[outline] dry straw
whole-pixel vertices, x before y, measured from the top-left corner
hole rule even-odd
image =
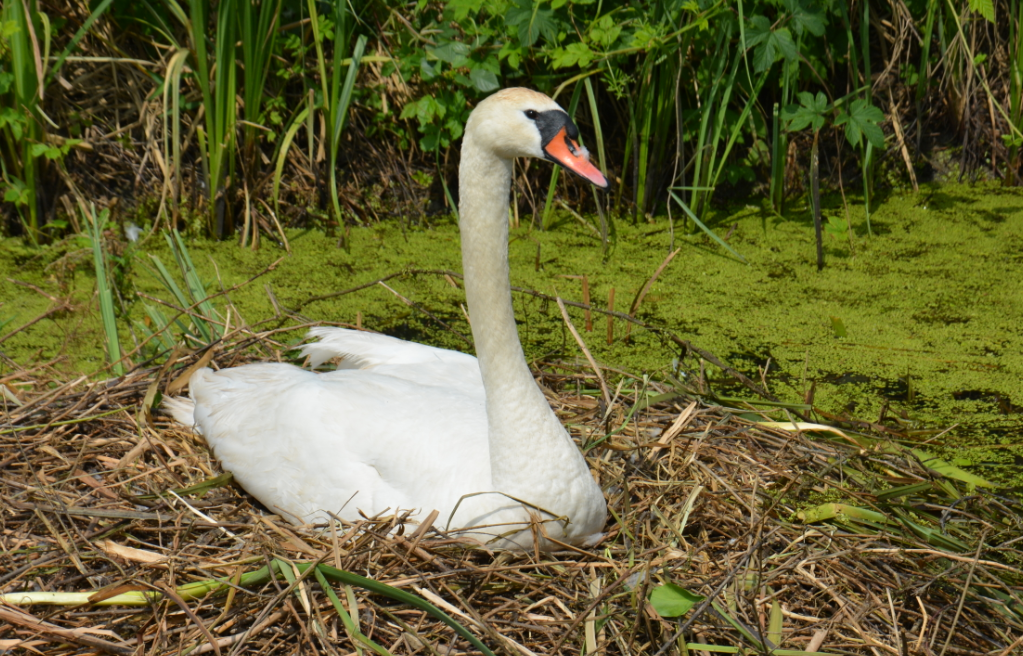
[[[995,494],[970,487],[955,470],[867,436],[810,439],[807,425],[757,424],[747,410],[710,406],[649,383],[645,393],[619,383],[614,408],[575,390],[596,387],[592,370],[546,365],[539,375],[552,403],[583,449],[609,500],[607,535],[597,547],[550,554],[495,554],[432,530],[402,524],[404,513],[321,528],[290,526],[229,482],[199,437],[142,409],[146,396],[175,378],[168,370],[138,370],[114,381],[61,380],[42,369],[26,370],[6,361],[0,441],[0,593],[0,650],[42,654],[352,654],[459,654],[480,652],[434,613],[358,585],[358,578],[330,579],[327,564],[414,595],[457,621],[497,655],[758,653],[797,654],[812,650],[834,654],[1011,654],[1022,637],[1018,507]],[[266,335],[249,335],[212,358],[221,367],[245,363],[258,349],[284,357],[284,348]],[[92,593],[91,603],[54,607],[9,603],[71,591]],[[669,583],[694,594],[690,610],[678,618],[662,617]],[[131,597],[141,606],[106,605]],[[202,353],[175,364],[185,367]]]

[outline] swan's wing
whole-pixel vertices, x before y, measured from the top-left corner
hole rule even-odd
[[[256,364],[214,372],[203,368],[190,381],[195,423],[224,465],[247,491],[272,510],[296,522],[327,519],[326,510],[353,521],[361,508],[368,516],[389,509],[440,510],[445,519],[465,490],[486,491],[491,481],[484,395],[481,384],[474,395],[420,381],[412,382],[370,370],[342,370],[320,375],[284,364]]]
[[[307,338],[318,338],[318,340],[302,346],[301,355],[310,357],[312,367],[316,367],[335,356],[343,359],[338,369],[369,369],[383,365],[406,365],[442,363],[467,367],[478,368],[475,357],[466,354],[407,341],[380,334],[333,327],[316,327],[307,332]]]
[[[307,336],[319,339],[302,347],[301,355],[310,357],[310,365],[315,367],[332,358],[342,358],[337,370],[368,370],[418,385],[441,387],[467,395],[482,394],[483,384],[477,359],[471,355],[410,342],[381,334],[331,327],[318,327],[310,330]]]

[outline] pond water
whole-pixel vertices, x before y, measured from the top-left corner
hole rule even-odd
[[[615,309],[627,312],[638,292],[674,247],[681,249],[652,286],[636,313],[642,321],[669,329],[765,384],[780,399],[800,403],[813,384],[815,405],[830,413],[900,426],[1006,483],[1013,479],[1023,459],[1023,198],[1018,190],[991,185],[965,186],[944,185],[882,199],[871,218],[872,236],[867,235],[863,206],[833,198],[825,203],[825,268],[818,273],[809,209],[797,202],[782,218],[754,206],[717,212],[712,225],[747,262],[741,262],[701,233],[671,232],[666,218],[634,225],[622,218],[616,224],[616,238],[605,259],[594,232],[567,215],[551,230],[513,229],[510,250],[513,284],[571,300],[582,300],[581,276],[586,276],[593,304],[606,307],[610,290],[615,288]],[[268,241],[256,253],[225,242],[188,241],[192,258],[211,291],[238,285],[282,256],[277,269],[230,294],[232,324],[255,323],[274,315],[274,303],[292,309],[311,297],[347,289],[405,269],[460,270],[456,226],[446,217],[424,227],[402,229],[397,223],[352,229],[349,253],[318,231],[292,231],[290,256]],[[0,241],[0,324],[0,338],[46,311],[53,303],[45,294],[70,301],[71,308],[44,319],[0,344],[0,350],[22,365],[64,356],[55,366],[68,371],[93,371],[104,362],[90,250],[75,241],[34,253],[13,240]],[[453,328],[448,330],[380,285],[332,299],[305,304],[300,313],[308,319],[355,323],[401,337],[461,350],[468,348],[453,331],[468,335],[461,290],[441,275],[396,276],[386,284]],[[679,349],[646,330],[634,328],[626,341],[624,321],[615,320],[615,341],[607,345],[607,319],[594,315],[592,332],[586,332],[583,311],[572,309],[571,315],[597,361],[616,369],[659,376],[671,371]],[[515,303],[527,357],[581,357],[554,304],[517,293]],[[136,291],[171,300],[152,272],[148,252],[170,265],[174,258],[159,235],[128,255],[121,288],[127,300]],[[130,300],[121,323],[123,345],[139,338],[138,322],[148,322],[142,301]],[[711,368],[708,374],[718,391],[753,398],[751,394],[730,386]],[[223,315],[228,302],[221,297],[214,303]],[[843,229],[848,215],[854,230]],[[38,291],[10,280],[37,285]]]

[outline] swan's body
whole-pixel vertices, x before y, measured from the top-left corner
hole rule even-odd
[[[344,358],[338,370],[320,375],[286,364],[255,364],[221,371],[199,370],[190,380],[190,399],[171,399],[168,407],[178,422],[196,426],[242,486],[267,506],[295,523],[322,521],[332,513],[345,519],[415,508],[418,520],[438,509],[437,526],[450,529],[478,528],[465,533],[498,548],[554,547],[545,537],[578,545],[598,537],[606,517],[606,503],[584,460],[535,383],[523,356],[512,309],[508,263],[508,202],[513,158],[527,156],[552,158],[602,187],[607,183],[574,140],[578,132],[566,114],[547,96],[523,89],[506,89],[485,100],[474,110],[466,126],[460,171],[460,224],[467,301],[478,358],[375,334],[332,328],[314,328],[309,335],[320,339],[302,348],[314,366],[337,356]]]

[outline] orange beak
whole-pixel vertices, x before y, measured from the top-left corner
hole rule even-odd
[[[566,128],[562,127],[560,131],[543,148],[545,153],[553,160],[597,186],[601,188],[608,188],[608,182],[604,175],[590,162],[588,151],[573,140],[568,137]]]

